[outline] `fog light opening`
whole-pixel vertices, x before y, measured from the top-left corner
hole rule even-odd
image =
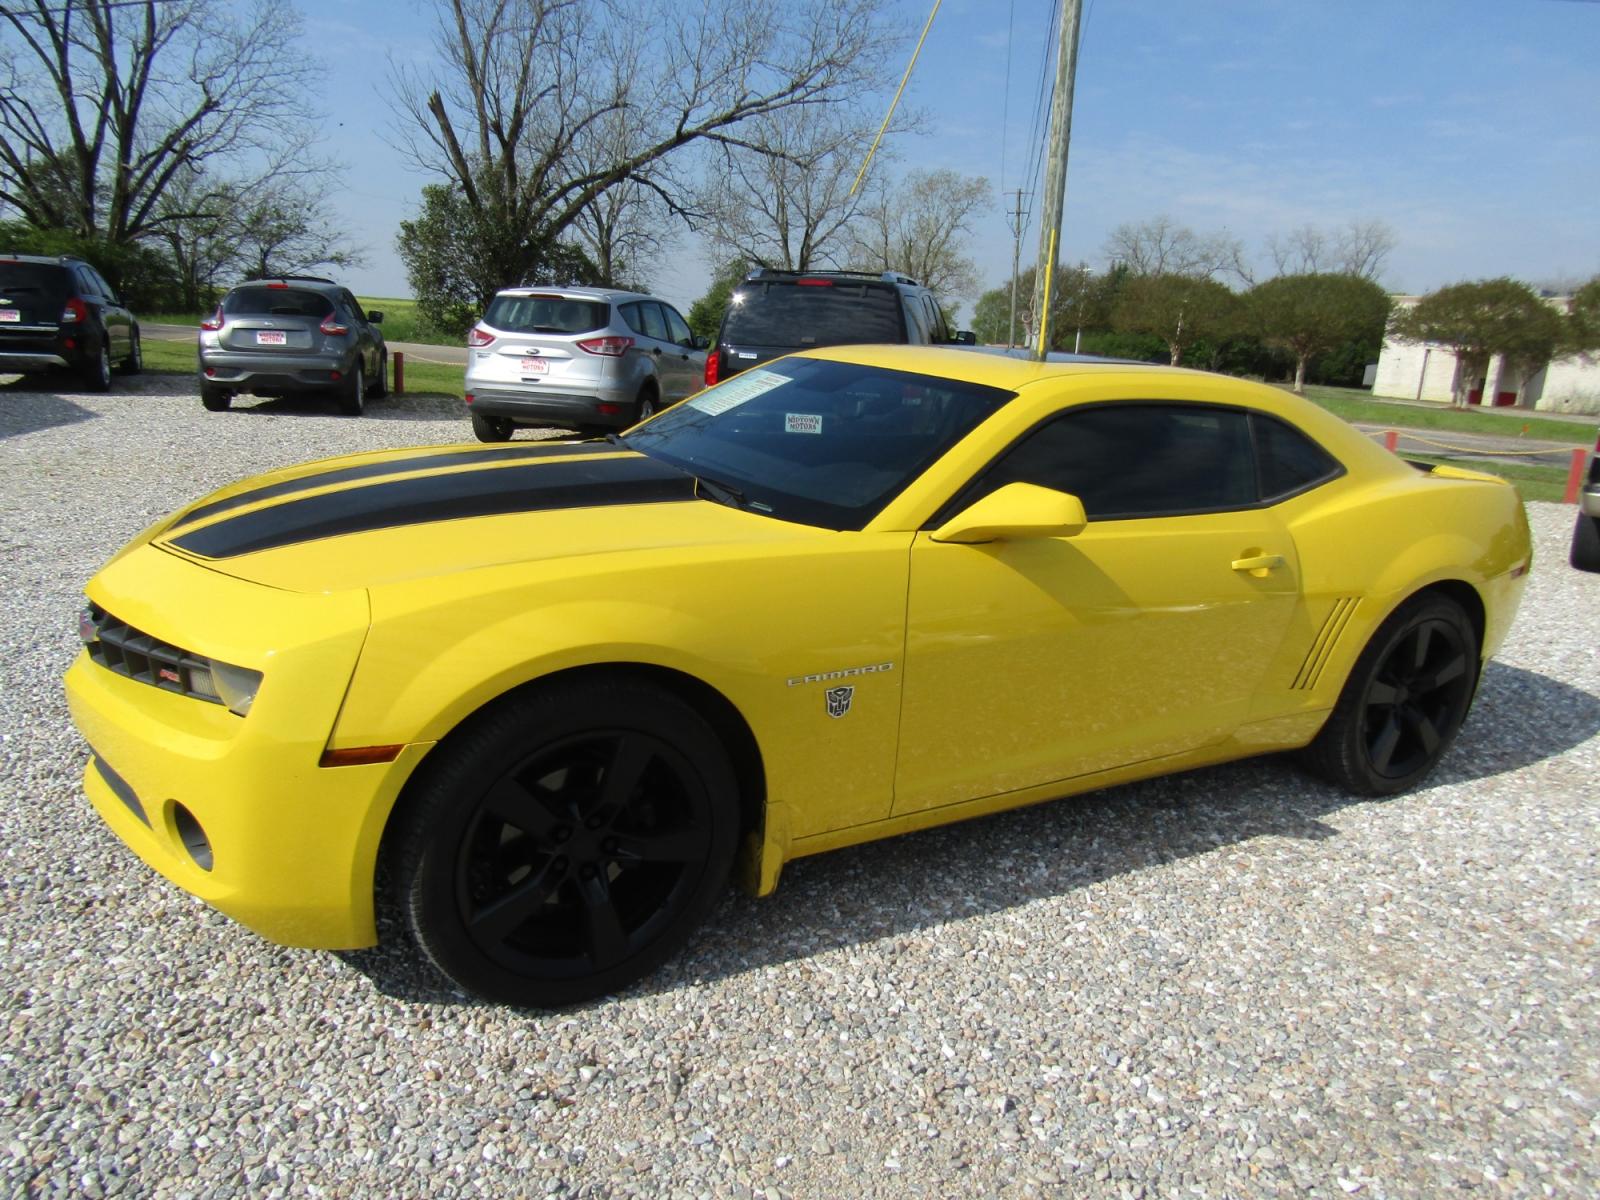
[[[176,830],[186,850],[194,862],[203,870],[210,871],[213,866],[213,853],[207,837],[194,815],[181,803],[173,801],[173,817]]]

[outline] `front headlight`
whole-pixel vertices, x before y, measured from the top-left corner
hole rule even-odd
[[[213,698],[241,717],[247,715],[258,691],[263,678],[262,673],[210,659],[208,668],[192,668],[189,673],[189,686],[198,695]]]

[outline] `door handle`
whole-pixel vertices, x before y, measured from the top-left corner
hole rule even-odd
[[[1234,571],[1260,573],[1275,569],[1284,565],[1284,557],[1279,554],[1264,554],[1232,560],[1231,567]]]

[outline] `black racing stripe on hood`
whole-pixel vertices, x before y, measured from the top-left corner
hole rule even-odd
[[[618,448],[610,443],[548,443],[483,450],[459,450],[332,469],[260,487],[185,511],[174,524],[175,529],[235,508],[320,487],[377,478],[388,475],[435,468],[546,457],[615,453]]]
[[[446,520],[559,509],[691,500],[695,495],[695,480],[688,474],[640,455],[489,469],[399,480],[297,499],[247,513],[180,535],[171,542],[182,550],[209,558],[225,558],[324,538]]]

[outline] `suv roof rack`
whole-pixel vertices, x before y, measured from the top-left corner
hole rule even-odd
[[[272,280],[292,281],[322,283],[337,286],[336,281],[325,277],[296,274],[268,274],[247,276],[242,282],[248,283]]]
[[[751,270],[745,279],[752,280],[809,277],[840,277],[920,286],[918,281],[902,272],[892,271],[874,272],[866,271],[831,269],[799,271],[790,269],[760,268]]]

